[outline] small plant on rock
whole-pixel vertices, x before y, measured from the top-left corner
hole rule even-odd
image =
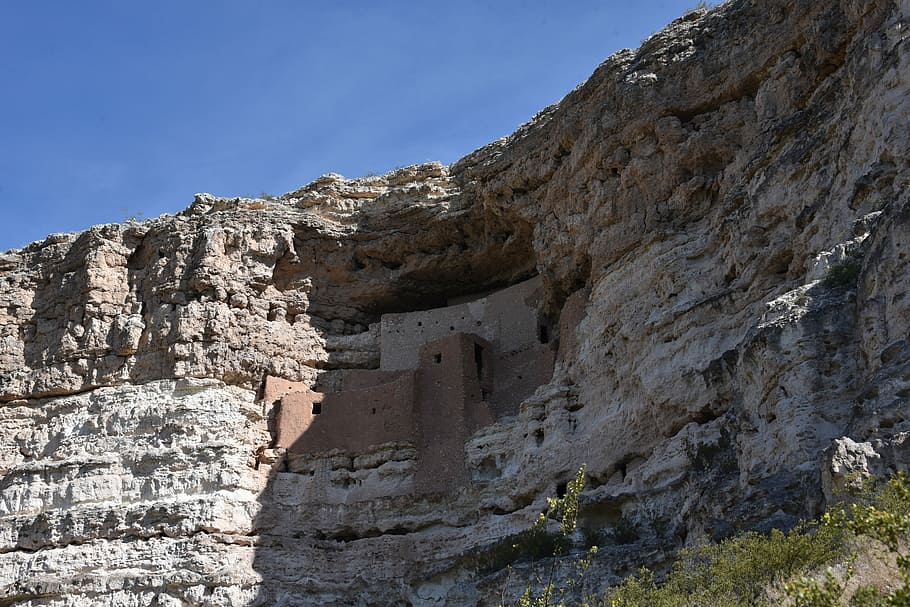
[[[825,286],[832,288],[843,287],[847,287],[855,284],[860,271],[860,264],[855,261],[846,261],[846,262],[834,265],[829,269],[824,281]]]
[[[568,596],[573,593],[582,596],[582,605],[593,605],[596,597],[585,595],[583,584],[585,575],[597,551],[597,546],[592,546],[582,555],[574,557],[574,574],[557,580],[556,573],[559,560],[565,557],[571,544],[570,537],[576,531],[578,524],[579,496],[584,486],[586,465],[582,465],[573,480],[567,483],[565,495],[557,498],[548,498],[548,512],[540,514],[530,531],[545,531],[554,521],[558,524],[559,534],[565,541],[558,544],[551,556],[553,560],[547,580],[538,579],[536,584],[528,584],[514,607],[567,607]],[[503,602],[499,607],[507,607]]]
[[[713,8],[718,5],[715,3],[710,3],[705,0],[699,0],[695,5],[686,12],[687,13],[695,12],[696,11],[709,10]]]
[[[830,288],[850,287],[855,285],[861,269],[861,262],[863,254],[862,246],[854,243],[847,247],[845,251],[845,257],[841,262],[831,266],[823,282],[824,285]]]

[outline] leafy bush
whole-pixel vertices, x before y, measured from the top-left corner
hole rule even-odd
[[[834,508],[823,516],[822,525],[829,528],[844,530],[871,544],[871,552],[881,555],[886,561],[895,563],[901,584],[888,591],[869,585],[860,585],[848,603],[854,607],[910,607],[910,552],[907,548],[907,538],[910,533],[910,478],[903,471],[893,476],[880,488],[867,489],[854,503]],[[803,576],[787,585],[787,594],[792,598],[794,607],[835,607],[842,604],[845,585],[839,582],[829,569],[823,582]],[[848,573],[852,576],[852,568]]]
[[[787,534],[775,529],[769,536],[752,532],[714,544],[709,544],[681,551],[672,569],[661,584],[657,584],[653,572],[644,569],[607,593],[607,604],[613,607],[635,607],[646,605],[661,607],[680,607],[698,604],[721,606],[763,605],[770,604],[769,590],[797,574],[835,558],[842,553],[843,535],[828,527],[811,528],[802,524]]]
[[[476,569],[483,574],[503,569],[509,565],[531,561],[536,561],[566,552],[571,545],[570,540],[562,533],[550,532],[539,526],[535,526],[530,529],[501,539],[475,557]]]
[[[904,473],[893,476],[881,489],[868,489],[849,506],[836,506],[824,515],[817,527],[803,524],[788,533],[774,531],[769,535],[747,533],[723,542],[681,551],[673,568],[662,583],[658,583],[653,572],[644,569],[607,593],[605,603],[611,607],[680,607],[694,605],[731,606],[768,606],[781,604],[774,594],[781,586],[792,607],[835,607],[844,604],[846,583],[841,582],[829,566],[821,579],[807,575],[812,571],[841,561],[851,561],[855,555],[847,559],[847,548],[851,541],[872,542],[885,550],[865,550],[873,554],[882,554],[885,560],[896,565],[901,584],[889,591],[861,584],[848,601],[851,607],[910,607],[910,555],[906,547],[910,526],[910,480]],[[848,578],[853,574],[852,566],[846,569]]]
[[[597,546],[591,546],[584,555],[576,558],[574,564],[574,575],[557,580],[556,575],[557,560],[567,553],[572,544],[569,538],[577,528],[580,493],[584,486],[586,465],[582,465],[573,480],[567,483],[565,495],[558,498],[548,498],[548,512],[540,514],[536,522],[529,531],[533,533],[550,534],[547,529],[553,521],[558,524],[559,535],[565,542],[554,545],[552,551],[548,556],[553,558],[548,580],[544,581],[539,579],[537,584],[528,584],[514,607],[566,607],[565,598],[570,590],[581,590],[580,595],[585,596],[583,585],[584,576],[597,550]],[[594,597],[582,598],[584,605],[589,605],[588,600],[594,600]]]
[[[855,284],[861,268],[860,263],[853,261],[848,261],[843,263],[834,265],[830,268],[824,280],[824,284],[829,287],[846,287]]]
[[[849,504],[832,507],[818,523],[803,523],[788,532],[775,530],[768,534],[749,532],[722,542],[682,550],[662,581],[649,569],[643,569],[603,595],[584,594],[583,579],[596,551],[596,546],[576,558],[575,574],[556,580],[554,564],[549,580],[527,586],[516,607],[566,607],[571,604],[587,607],[688,607],[693,606],[730,607],[786,605],[793,607],[833,607],[847,604],[853,607],[910,607],[910,550],[907,539],[910,534],[910,477],[901,473],[876,486],[869,486]],[[567,539],[577,527],[579,493],[584,484],[584,466],[568,487],[565,497],[549,500],[549,517],[542,513],[526,538],[552,537],[555,533],[544,530],[554,520],[559,523],[559,533],[567,541],[548,544],[536,540],[516,544],[541,558],[549,550],[554,557],[565,557],[571,544]],[[863,549],[866,555],[878,555],[897,572],[899,579],[889,589],[862,584],[847,597],[843,575],[836,575],[832,565],[846,565],[846,577],[853,576],[852,563],[856,555],[847,555],[850,547]],[[587,539],[596,535],[590,529],[584,532]],[[816,573],[827,566],[821,575]]]

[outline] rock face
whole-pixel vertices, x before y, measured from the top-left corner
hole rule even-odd
[[[507,585],[496,543],[525,528],[584,461],[589,468],[577,544],[599,543],[591,583],[607,584],[639,564],[659,565],[682,545],[748,528],[785,527],[818,511],[835,492],[860,475],[904,468],[910,463],[910,60],[907,0],[733,0],[710,12],[691,12],[631,51],[615,53],[582,85],[507,138],[480,149],[449,167],[431,163],[354,181],[331,174],[274,201],[201,196],[177,216],[53,236],[0,257],[0,605],[466,605],[494,603]],[[466,481],[407,492],[423,447],[413,438],[333,444],[286,453],[276,434],[280,411],[263,386],[268,375],[315,392],[339,392],[358,373],[402,372],[382,369],[382,318],[470,302],[535,276],[543,287],[536,309],[554,347],[555,369],[496,415],[458,435]],[[447,419],[424,414],[424,422],[445,430]],[[407,351],[399,359],[419,362],[420,352]]]

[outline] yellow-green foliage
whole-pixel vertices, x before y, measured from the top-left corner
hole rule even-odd
[[[575,558],[573,574],[561,579],[556,580],[556,559],[564,555],[571,543],[567,541],[561,544],[555,544],[552,554],[548,555],[555,559],[550,571],[549,580],[538,580],[538,584],[529,584],[514,607],[567,607],[566,597],[573,591],[584,596],[583,587],[584,576],[597,550],[597,546],[592,546],[585,554]],[[584,486],[586,465],[582,465],[573,480],[567,483],[565,496],[557,498],[548,498],[548,512],[541,514],[530,530],[531,534],[547,534],[549,525],[555,521],[558,525],[560,536],[567,539],[576,529],[579,506],[579,496]]]
[[[897,473],[879,490],[868,491],[851,504],[834,508],[824,515],[822,522],[823,527],[844,530],[865,541],[868,550],[874,551],[887,561],[892,560],[897,569],[899,582],[894,588],[884,589],[862,583],[850,599],[849,604],[853,607],[910,607],[910,553],[907,549],[907,538],[910,531],[910,478],[904,473]],[[822,582],[805,576],[793,581],[787,585],[787,592],[795,607],[835,607],[842,604],[845,586],[829,570]]]
[[[794,607],[834,607],[844,605],[855,607],[910,607],[910,553],[907,549],[907,539],[910,532],[910,478],[899,473],[887,481],[881,489],[868,489],[850,504],[834,506],[818,523],[803,523],[787,533],[776,530],[767,535],[751,532],[720,542],[680,551],[673,567],[660,581],[652,571],[643,569],[603,595],[590,595],[577,591],[596,551],[596,547],[577,559],[576,574],[564,579],[539,580],[536,593],[530,585],[516,605],[520,607],[566,607],[571,604],[586,607],[749,607],[787,605]],[[847,555],[848,547],[859,547],[869,553],[878,555],[897,570],[899,579],[886,589],[863,583],[847,592],[847,584],[853,571],[851,563],[857,554]],[[550,500],[549,514],[558,522],[562,534],[569,535],[577,528],[578,496],[584,484],[583,467],[562,498]],[[533,528],[541,531],[548,523],[548,518],[543,514]],[[836,575],[834,566],[839,566],[841,573]]]
[[[693,605],[730,606],[768,606],[781,604],[776,591],[783,583],[784,594],[792,607],[834,607],[845,604],[845,585],[829,566],[821,579],[809,575],[813,570],[845,560],[847,541],[851,538],[865,539],[882,547],[884,559],[893,558],[900,576],[900,585],[889,591],[861,584],[846,603],[854,607],[910,607],[910,556],[905,550],[907,536],[910,531],[910,481],[906,475],[898,474],[887,482],[882,491],[868,491],[853,504],[833,507],[815,527],[801,525],[787,534],[774,530],[769,536],[748,533],[726,541],[681,552],[675,565],[664,581],[658,584],[650,571],[644,570],[608,592],[606,604],[612,607],[680,607]],[[847,567],[848,579],[853,568]]]
[[[568,535],[575,531],[577,524],[579,494],[585,485],[585,477],[586,465],[583,464],[572,481],[568,482],[565,495],[560,498],[548,498],[549,516],[558,521],[560,530],[563,535]],[[546,526],[548,516],[542,513],[535,524],[538,528]]]
[[[681,551],[674,566],[662,583],[658,584],[652,571],[644,570],[608,592],[606,604],[612,607],[635,607],[649,605],[656,607],[681,607],[693,605],[731,606],[757,606],[771,603],[767,592],[797,574],[836,558],[841,553],[844,535],[829,527],[810,528],[802,525],[787,533],[775,530],[769,535],[749,533],[715,544],[709,544]]]

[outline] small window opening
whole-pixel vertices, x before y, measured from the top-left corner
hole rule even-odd
[[[316,415],[321,414],[322,409],[321,404],[320,402],[314,402],[312,405],[312,414]]]
[[[440,353],[438,353],[434,355],[434,360],[436,364],[440,364],[442,361],[442,354]]]
[[[474,346],[474,359],[477,376],[478,379],[482,379],[483,373],[483,352],[484,348],[480,345],[475,343]]]
[[[449,329],[450,331],[454,331],[455,329],[455,327],[454,326],[450,326]]]
[[[420,321],[418,321],[417,324],[417,326],[422,326],[422,322]]]
[[[482,390],[481,393],[481,400],[485,402],[488,400],[488,394],[486,390]]]
[[[543,324],[538,325],[538,336],[540,344],[545,344],[549,343],[550,338],[549,333],[549,328]]]
[[[372,408],[372,414],[374,414],[375,416],[376,412],[376,408]]]
[[[562,498],[566,496],[567,490],[567,482],[559,482],[556,487],[556,493],[558,498]]]

